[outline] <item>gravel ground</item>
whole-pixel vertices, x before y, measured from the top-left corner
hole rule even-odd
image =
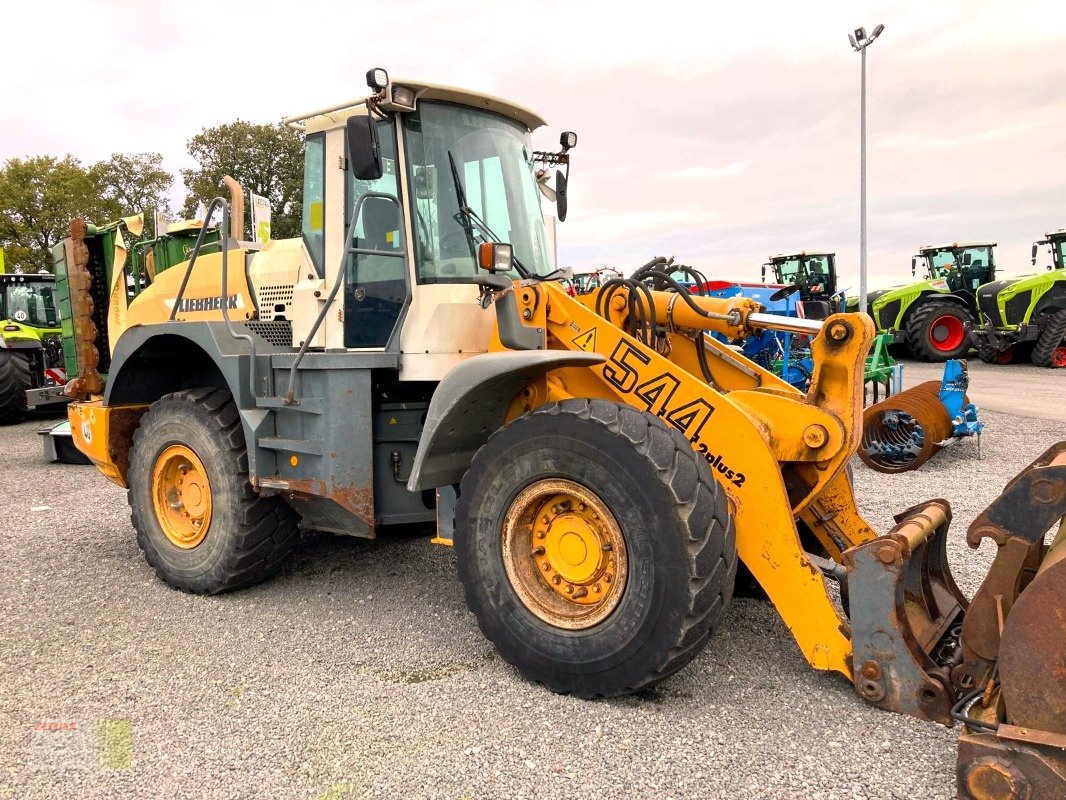
[[[769,604],[736,599],[723,627],[692,665],[647,694],[613,701],[588,702],[557,696],[522,680],[484,641],[463,602],[451,551],[430,545],[423,533],[386,534],[374,542],[308,535],[282,576],[263,586],[218,598],[191,597],[167,588],[151,574],[136,546],[123,493],[91,468],[43,464],[35,422],[0,430],[0,494],[10,523],[0,541],[0,797],[356,798],[361,797],[504,798],[548,797],[909,798],[953,798],[956,731],[865,706],[841,677],[811,672]],[[1014,473],[1065,432],[1061,423],[987,412],[982,461],[969,441],[941,453],[921,472],[886,478],[855,462],[860,506],[875,529],[888,530],[892,512],[936,495],[953,499],[957,521],[950,550],[959,583],[969,594],[983,576],[991,554],[971,552],[961,540],[965,527]],[[82,729],[100,718],[131,721],[132,768],[54,768],[32,748],[56,734],[34,732],[43,721],[77,721]]]

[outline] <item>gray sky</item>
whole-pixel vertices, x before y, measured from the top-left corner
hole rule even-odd
[[[7,74],[0,111],[0,158],[50,152],[94,160],[117,151],[159,151],[174,171],[188,164],[184,143],[202,128],[242,119],[265,122],[364,94],[367,68],[500,94],[537,110],[551,123],[534,141],[551,148],[563,128],[577,130],[580,140],[572,161],[569,221],[559,226],[560,262],[572,266],[614,265],[627,273],[654,255],[673,255],[719,278],[754,279],[768,254],[803,248],[836,250],[846,286],[858,263],[859,58],[846,42],[852,27],[887,26],[868,54],[870,265],[873,285],[909,276],[909,258],[921,243],[988,238],[999,242],[999,265],[1007,271],[1027,271],[1030,244],[1047,230],[1066,226],[1066,175],[1058,168],[1066,124],[1066,36],[1059,2],[988,2],[646,3],[358,2],[49,2],[6,7],[3,59]]]

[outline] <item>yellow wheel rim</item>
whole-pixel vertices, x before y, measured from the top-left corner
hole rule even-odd
[[[624,591],[627,574],[627,555],[624,537],[614,517],[601,499],[583,486],[564,479],[546,479],[530,485],[515,498],[506,514],[502,534],[502,546],[505,571],[512,586],[524,606],[539,618],[556,627],[573,630],[587,629],[601,622],[617,607]]]
[[[212,494],[209,480],[203,464],[195,452],[185,445],[173,444],[165,448],[156,458],[152,475],[152,495],[156,516],[168,540],[180,549],[192,549],[202,542],[210,527],[212,508]]]

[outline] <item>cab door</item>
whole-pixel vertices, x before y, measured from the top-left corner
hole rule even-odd
[[[396,330],[409,297],[403,232],[404,225],[400,188],[395,125],[390,120],[377,122],[384,174],[375,181],[357,180],[348,172],[346,222],[355,228],[348,260],[344,290],[344,345],[348,348],[385,349]]]

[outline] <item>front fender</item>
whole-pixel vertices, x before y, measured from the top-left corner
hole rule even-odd
[[[407,487],[413,491],[456,484],[461,480],[476,452],[504,422],[508,406],[524,385],[552,370],[563,367],[590,367],[605,360],[601,354],[550,350],[488,353],[468,359],[450,371],[439,384],[431,400]]]

